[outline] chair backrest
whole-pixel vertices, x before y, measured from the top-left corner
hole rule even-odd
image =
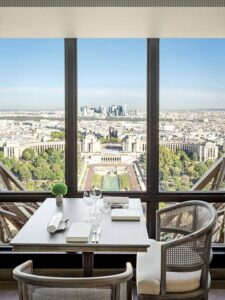
[[[213,206],[203,201],[195,200],[187,201],[174,205],[169,206],[161,210],[157,211],[157,229],[156,227],[157,235],[157,240],[160,240],[162,238],[162,234],[167,235],[172,235],[172,239],[178,238],[181,236],[185,236],[194,233],[200,234],[207,232],[212,231],[215,224],[216,218],[216,212]]]
[[[20,300],[42,300],[46,299],[51,300],[51,299],[58,300],[100,300],[122,300],[122,299],[126,300],[131,299],[131,295],[132,291],[131,282],[133,274],[133,269],[130,263],[126,263],[126,270],[122,273],[114,275],[97,277],[78,277],[80,278],[72,277],[52,277],[33,275],[33,261],[27,261],[20,265],[13,270],[13,277],[17,280],[20,298]]]
[[[160,240],[162,233],[171,235],[172,233],[174,238],[170,241],[162,244],[161,249],[161,259],[162,263],[161,270],[162,289],[165,293],[166,272],[169,271],[176,272],[202,270],[201,285],[202,287],[206,288],[208,281],[208,271],[209,265],[212,235],[216,220],[216,212],[213,206],[203,201],[193,200],[177,204],[173,206],[170,206],[157,212],[157,239]]]

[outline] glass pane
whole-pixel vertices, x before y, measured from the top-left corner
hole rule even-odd
[[[1,201],[0,206],[0,245],[8,244],[12,239],[29,219],[37,209],[39,207],[40,203],[15,203],[11,202],[7,203],[2,203]]]
[[[224,178],[225,130],[224,124],[225,112],[225,88],[224,84],[225,72],[225,39],[162,39],[160,50],[160,111],[159,138],[160,142],[159,149],[159,191],[166,191],[223,190],[225,186]]]
[[[64,137],[64,132],[65,128],[64,121],[64,41],[60,39],[0,39],[0,150],[0,191],[6,191],[10,190],[15,191],[27,190],[28,191],[48,191],[54,182],[64,180],[64,150],[65,146]]]
[[[96,185],[105,191],[137,191],[146,190],[146,70],[146,40],[140,39],[78,39],[78,104],[79,110],[78,137],[79,135],[78,146],[79,153],[78,160],[78,189],[82,190]]]

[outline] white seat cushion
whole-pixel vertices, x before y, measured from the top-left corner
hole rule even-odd
[[[137,290],[138,294],[153,294],[155,295],[160,294],[161,260],[161,242],[150,240],[150,246],[147,252],[143,253],[138,253],[137,256],[136,276],[137,280]],[[199,288],[201,275],[201,270],[191,272],[167,272],[166,281],[166,292],[185,292],[192,291]]]

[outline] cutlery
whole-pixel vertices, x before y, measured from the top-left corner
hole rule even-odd
[[[97,231],[95,230],[92,231],[92,236],[91,243],[96,243],[96,237]]]
[[[101,231],[101,227],[99,227],[96,233],[96,237],[95,242],[98,243],[99,241],[99,239]]]
[[[97,227],[99,228],[92,231],[92,236],[91,243],[98,243],[99,241],[99,239],[101,231],[101,227]]]

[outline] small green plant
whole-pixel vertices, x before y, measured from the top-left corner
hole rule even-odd
[[[61,195],[65,195],[67,192],[67,185],[63,183],[56,183],[52,188],[52,194],[56,196]]]

